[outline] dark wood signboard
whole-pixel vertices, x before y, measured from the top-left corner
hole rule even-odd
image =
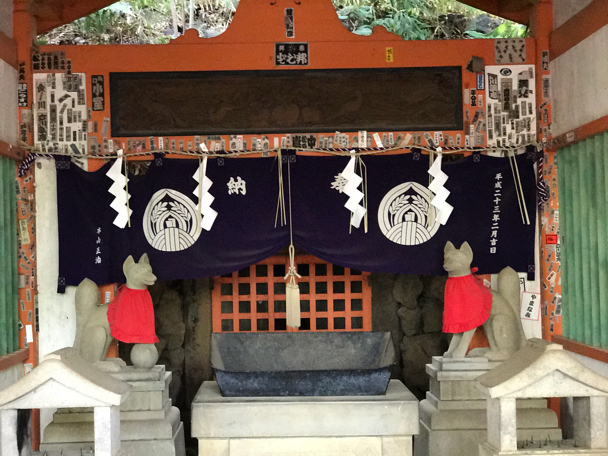
[[[284,133],[352,131],[462,130],[462,88],[460,67],[430,67],[426,68],[249,71],[211,72],[110,73],[110,93],[112,137],[170,135]]]

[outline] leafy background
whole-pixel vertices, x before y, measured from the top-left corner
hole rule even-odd
[[[222,33],[229,26],[239,0],[122,0],[70,24],[66,24],[38,37],[38,44],[161,44],[176,36],[180,35],[188,28],[196,28],[202,37],[213,37]],[[453,0],[332,0],[341,21],[348,30],[360,35],[370,35],[374,26],[381,26],[407,40],[526,37],[528,27],[495,17]]]

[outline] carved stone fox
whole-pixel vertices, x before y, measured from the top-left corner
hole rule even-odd
[[[106,354],[113,338],[108,318],[108,304],[100,304],[98,287],[94,282],[88,279],[84,279],[77,288],[75,297],[76,315],[76,334],[73,348],[78,351],[85,360],[107,370],[114,370],[112,363],[119,366],[126,365],[122,360],[114,358],[106,358]],[[123,270],[127,281],[126,286],[133,290],[142,290],[155,283],[156,277],[152,272],[146,253],[136,263],[131,255],[123,263]],[[137,343],[131,352],[131,360],[136,367],[149,368],[154,365],[158,357],[157,349],[153,343]]]
[[[89,279],[85,278],[79,285],[76,290],[75,298],[76,312],[76,334],[73,346],[85,360],[91,363],[95,363],[101,361],[105,361],[105,356],[113,339],[111,335],[107,315],[108,304],[100,304],[99,294],[99,290],[96,284]]]
[[[526,340],[520,318],[520,287],[518,274],[511,268],[506,266],[498,275],[498,291],[491,290],[492,300],[490,315],[483,325],[484,330],[490,345],[489,349],[476,350],[476,355],[480,355],[492,360],[503,360],[508,358],[525,344]],[[449,278],[467,276],[471,274],[470,268],[473,258],[473,252],[468,243],[464,242],[458,250],[449,240],[444,249],[444,268],[448,273]],[[464,357],[476,328],[467,331],[454,334],[447,352],[443,357]]]

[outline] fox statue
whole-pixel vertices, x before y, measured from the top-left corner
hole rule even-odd
[[[449,240],[444,249],[444,268],[448,273],[444,314],[444,332],[454,333],[448,349],[444,357],[460,358],[464,357],[477,326],[483,325],[490,346],[489,349],[478,349],[475,353],[492,360],[503,360],[508,358],[525,344],[526,339],[520,318],[520,287],[518,274],[511,268],[506,266],[498,275],[498,290],[488,290],[473,276],[470,268],[473,258],[473,252],[468,243],[464,242],[458,250]],[[465,314],[455,325],[446,320],[452,318],[455,313]],[[484,301],[481,305],[477,307],[477,301]],[[451,293],[456,295],[455,299],[450,298]],[[461,289],[453,290],[454,286]],[[457,309],[450,307],[455,305]]]
[[[105,358],[109,346],[114,338],[127,343],[136,343],[131,352],[131,361],[136,368],[150,369],[158,359],[158,353],[154,344],[159,341],[155,334],[153,305],[147,287],[156,281],[146,253],[136,263],[131,255],[124,261],[123,268],[127,284],[121,288],[116,298],[108,305],[100,305],[98,288],[95,283],[88,279],[84,279],[76,290],[76,334],[74,347],[85,360],[95,364],[111,360]],[[115,364],[118,360],[111,359]]]
[[[73,348],[87,361],[93,364],[106,360],[106,354],[110,345],[113,340],[106,314],[107,314],[108,304],[100,304],[99,294],[99,290],[96,284],[89,279],[85,278],[79,285],[76,290],[75,298],[76,316],[76,333]]]

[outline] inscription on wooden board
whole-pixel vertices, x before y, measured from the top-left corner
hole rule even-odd
[[[110,91],[112,136],[183,135],[203,134],[343,131],[462,130],[462,88],[460,67],[430,67],[424,68],[317,70],[293,70],[218,72],[110,73]]]

